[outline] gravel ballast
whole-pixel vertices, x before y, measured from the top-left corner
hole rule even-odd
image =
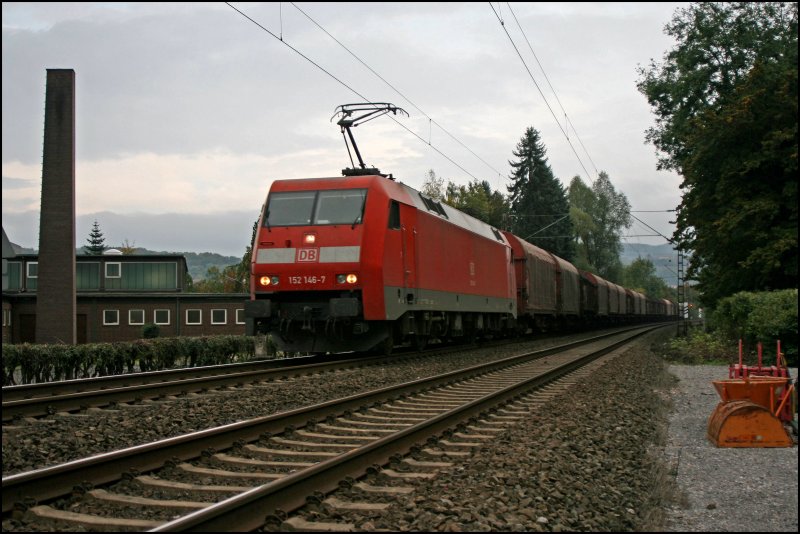
[[[720,399],[710,382],[728,378],[728,366],[709,365],[697,366],[671,365],[668,370],[680,380],[672,394],[674,408],[671,414],[666,453],[666,459],[680,489],[680,499],[667,512],[666,531],[796,532],[798,528],[798,447],[786,448],[717,448],[706,439],[707,421]],[[792,369],[791,375],[797,378],[797,369]]]
[[[652,338],[647,338],[609,363],[566,393],[556,397],[537,414],[510,427],[467,459],[440,471],[434,479],[416,484],[414,493],[403,497],[379,517],[355,522],[356,528],[363,530],[442,531],[630,531],[656,529],[662,520],[661,496],[669,491],[670,480],[664,468],[660,450],[653,447],[653,443],[663,442],[667,413],[664,397],[675,380],[666,371],[666,364],[648,350]],[[320,516],[314,520],[336,521],[336,513],[329,517]]]

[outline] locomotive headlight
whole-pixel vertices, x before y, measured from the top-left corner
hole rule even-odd
[[[259,281],[262,286],[274,286],[279,284],[279,277],[277,276],[264,276],[260,277]]]
[[[350,284],[354,284],[356,283],[358,279],[356,275],[354,274],[348,274],[346,277],[346,282]]]
[[[351,273],[349,274],[340,274],[336,276],[337,283],[342,284],[348,283],[349,284],[354,284],[359,280],[356,274]]]
[[[314,244],[316,239],[316,235],[314,234],[304,234],[304,238],[303,240],[305,244]]]
[[[336,276],[337,280],[337,283],[342,284],[344,284],[346,280],[346,276],[344,274],[340,274]]]

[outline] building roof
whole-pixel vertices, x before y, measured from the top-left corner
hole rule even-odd
[[[6,234],[4,228],[2,230],[2,258],[11,258],[16,255],[14,251],[13,247]]]

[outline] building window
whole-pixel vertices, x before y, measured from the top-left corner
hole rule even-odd
[[[241,309],[236,309],[236,324],[245,324],[244,315],[244,309],[239,308]]]
[[[3,309],[3,326],[10,326],[11,324],[11,315],[10,310]]]
[[[202,324],[202,310],[198,309],[186,309],[186,325],[198,325]]]
[[[129,325],[144,325],[145,318],[145,314],[144,310],[140,309],[135,309],[133,310],[129,310]]]
[[[105,263],[105,278],[121,278],[121,263],[117,262],[110,263]]]
[[[26,268],[27,266],[27,277],[30,278],[38,278],[38,262],[28,262]]]
[[[223,309],[211,309],[211,324],[227,324],[227,310]]]
[[[119,325],[119,310],[103,310],[103,325]]]
[[[166,309],[158,309],[154,311],[154,321],[156,325],[170,325],[170,310]]]

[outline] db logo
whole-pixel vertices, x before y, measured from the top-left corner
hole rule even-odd
[[[297,262],[318,262],[319,258],[319,248],[304,248],[302,249],[298,249],[296,259]]]

